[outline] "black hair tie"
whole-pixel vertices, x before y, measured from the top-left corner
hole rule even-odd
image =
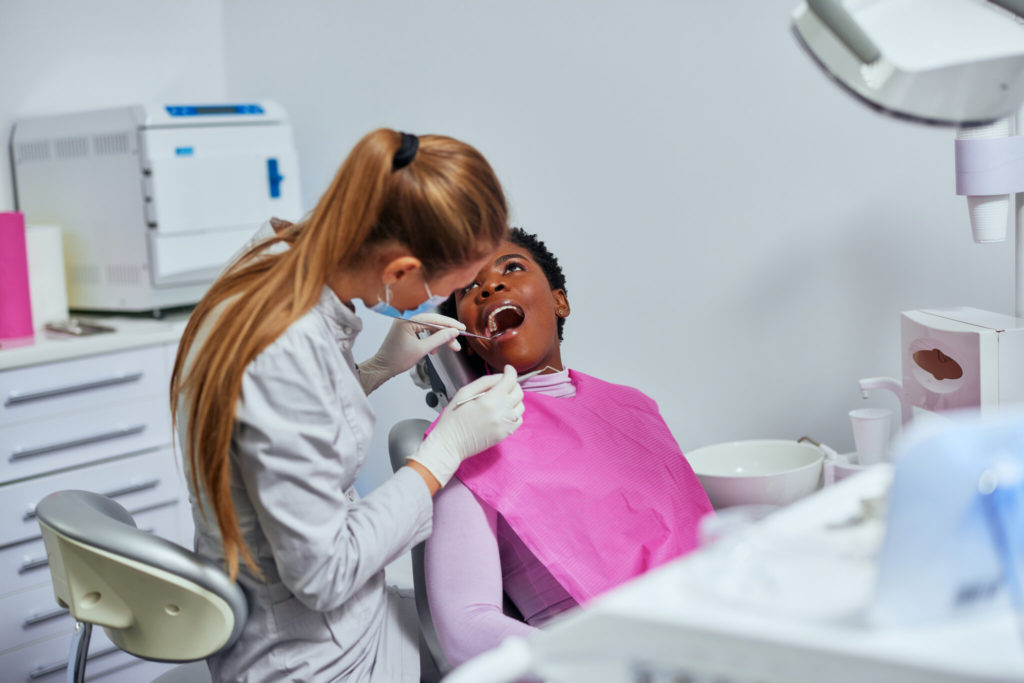
[[[418,150],[419,141],[417,135],[401,133],[401,146],[395,154],[393,158],[392,170],[398,170],[407,166],[412,162]]]

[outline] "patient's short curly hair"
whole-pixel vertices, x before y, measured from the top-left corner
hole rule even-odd
[[[551,252],[543,241],[538,238],[536,234],[529,233],[518,227],[512,227],[509,233],[508,239],[515,244],[528,250],[533,259],[540,265],[547,279],[552,290],[561,289],[567,293],[564,274],[558,260]],[[454,294],[439,307],[439,312],[450,317],[457,317]],[[559,341],[563,341],[563,331],[565,318],[559,317],[557,321],[557,329]]]

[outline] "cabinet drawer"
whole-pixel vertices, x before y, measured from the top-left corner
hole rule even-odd
[[[0,670],[4,683],[59,683],[66,680],[66,668],[72,633],[70,625],[66,634],[35,642],[28,646],[7,652],[0,656]],[[145,662],[115,647],[100,627],[93,627],[86,669],[86,681],[96,680],[106,683],[112,680],[107,675],[129,666],[124,672],[130,674],[117,680],[139,681],[148,679],[137,677],[136,666]]]
[[[40,612],[52,612],[56,605],[53,595],[45,547],[41,537],[33,540],[0,549],[0,605],[6,605],[5,600],[26,590],[43,586],[51,594],[36,608]],[[182,522],[180,508],[188,506],[185,500],[179,501],[133,514],[138,527],[180,544]],[[0,643],[6,642],[3,629],[14,613],[4,606],[0,610]],[[28,619],[32,616],[25,613],[24,618]],[[33,632],[41,630],[36,627]]]
[[[3,487],[0,497],[0,547],[40,537],[40,532],[34,510],[38,502],[51,492],[67,489],[89,490],[106,495],[116,500],[128,510],[133,511],[184,498],[183,480],[172,452],[168,447],[157,451],[123,458],[83,468],[28,480]]]
[[[4,371],[0,373],[0,426],[86,409],[94,405],[121,403],[142,397],[167,396],[168,391],[164,352],[160,346],[148,347]]]
[[[3,427],[0,437],[0,483],[25,478],[98,460],[168,445],[171,441],[170,415],[167,400],[154,397],[119,405],[106,405],[85,411]]]

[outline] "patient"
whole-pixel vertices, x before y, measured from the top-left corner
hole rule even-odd
[[[651,399],[635,389],[608,383],[564,367],[559,346],[570,309],[561,267],[542,241],[516,227],[469,287],[455,293],[441,309],[465,323],[469,332],[490,336],[490,340],[469,338],[468,356],[484,372],[512,364],[521,375],[544,368],[548,370],[521,382],[526,394],[524,424],[514,435],[497,446],[463,462],[454,479],[435,497],[434,530],[426,545],[425,566],[428,599],[441,646],[453,666],[496,646],[509,635],[528,635],[552,617],[697,546],[697,522],[712,506]],[[522,620],[503,613],[503,596],[507,596]]]

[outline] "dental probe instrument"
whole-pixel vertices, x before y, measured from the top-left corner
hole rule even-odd
[[[414,324],[442,329],[459,329],[449,326],[435,323],[405,319],[401,319],[407,322]],[[492,339],[499,335],[495,335],[491,337],[486,336],[459,330],[459,335],[479,338],[487,340]]]
[[[527,373],[518,377],[517,382],[521,383],[524,381],[549,369],[558,372],[558,370],[550,366],[545,366],[544,368],[538,369]],[[454,408],[457,408],[464,404],[476,399],[486,394],[488,392],[482,392],[461,400],[455,403]]]

